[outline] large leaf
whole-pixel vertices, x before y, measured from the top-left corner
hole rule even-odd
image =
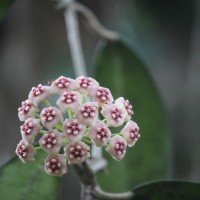
[[[36,162],[33,162],[24,164],[16,157],[9,162],[0,169],[0,199],[5,200],[12,200],[10,199],[19,200],[26,200],[24,199],[35,200],[45,199],[52,200],[57,200],[60,192],[60,183],[61,179],[56,177],[48,176],[44,171],[44,160],[47,155],[42,152],[38,152],[36,158]]]
[[[200,200],[200,184],[195,183],[185,182],[167,181],[169,182],[164,181],[162,182],[156,182],[141,186],[133,190],[134,195],[133,200]]]
[[[98,178],[101,185],[105,190],[117,192],[129,189],[134,185],[141,184],[142,182],[166,178],[168,176],[169,162],[169,134],[165,117],[165,113],[159,96],[151,77],[143,63],[137,55],[125,44],[121,42],[101,44],[98,51],[95,64],[96,66],[96,77],[102,86],[110,88],[114,98],[123,97],[130,100],[134,107],[134,114],[133,119],[139,124],[140,128],[141,138],[133,148],[129,148],[126,156],[122,161],[118,162],[114,160],[105,152],[105,157],[109,160],[107,172],[99,173]]]
[[[0,22],[6,14],[7,11],[11,5],[14,1],[15,0],[1,0],[0,3]]]

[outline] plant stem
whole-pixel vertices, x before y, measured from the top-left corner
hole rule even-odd
[[[36,148],[35,146],[35,150],[42,150],[42,147],[41,146],[37,146]]]
[[[68,115],[69,119],[73,119],[73,113],[71,109],[68,110]]]
[[[101,121],[106,123],[107,121],[107,119],[104,119]]]
[[[85,62],[81,45],[80,37],[79,32],[78,21],[76,11],[73,5],[74,4],[74,0],[67,0],[68,6],[65,12],[64,11],[65,24],[66,22],[68,40],[70,48],[73,64],[76,76],[82,76],[80,75],[86,76],[87,74],[85,64]]]
[[[88,144],[93,145],[93,142],[90,140],[86,138],[84,138],[81,140]]]
[[[35,117],[40,119],[40,114],[36,113],[35,114],[34,113]]]
[[[83,93],[81,102],[82,104],[85,103],[85,95]]]
[[[62,126],[60,124],[56,124],[55,127],[56,128],[60,131],[62,132],[63,130],[62,131]]]
[[[43,134],[47,132],[48,131],[40,130],[40,132],[38,133]]]
[[[47,101],[49,100],[45,100],[43,101],[46,107],[51,107],[51,104]]]

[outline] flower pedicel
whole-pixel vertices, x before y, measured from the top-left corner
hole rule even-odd
[[[114,101],[111,91],[107,88],[99,86],[99,83],[93,78],[81,76],[74,80],[63,76],[61,76],[52,82],[51,86],[44,86],[40,84],[36,87],[33,87],[28,96],[28,99],[22,102],[22,106],[18,110],[18,118],[25,123],[21,126],[21,131],[22,139],[17,146],[16,153],[23,162],[34,161],[37,151],[33,144],[37,135],[41,135],[38,146],[48,154],[44,162],[44,168],[47,173],[54,176],[63,176],[67,171],[67,163],[72,164],[80,164],[90,157],[90,145],[95,145],[98,147],[105,147],[105,149],[115,160],[120,160],[126,155],[126,148],[135,145],[140,136],[138,124],[131,120],[133,113],[132,105],[122,97],[119,98]],[[56,107],[51,106],[47,100],[51,95],[59,95]],[[110,127],[116,127],[124,125],[119,133],[111,133]],[[43,101],[47,106],[40,111],[38,106]],[[85,101],[86,97],[90,97],[91,101]],[[100,120],[99,113],[105,118]]]

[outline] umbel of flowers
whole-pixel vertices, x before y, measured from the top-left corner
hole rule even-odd
[[[125,155],[127,146],[132,147],[140,137],[138,124],[131,120],[133,113],[132,105],[122,97],[119,98],[114,101],[112,94],[108,88],[100,87],[98,82],[92,78],[80,76],[76,80],[62,76],[52,82],[51,86],[44,86],[40,84],[36,87],[32,87],[27,100],[23,101],[21,106],[18,110],[19,119],[24,123],[21,127],[21,131],[22,139],[17,146],[16,153],[23,162],[34,161],[37,150],[43,149],[47,154],[44,165],[44,169],[48,174],[56,176],[61,176],[67,172],[67,163],[72,164],[79,164],[90,157],[90,146],[93,144],[99,147],[105,147],[105,149],[115,160],[121,160]],[[52,95],[60,95],[55,106],[51,106],[47,100]],[[111,133],[109,127],[116,127],[124,125],[120,133]],[[33,144],[37,135],[41,135],[38,146],[34,148]],[[46,107],[40,111],[39,104],[42,102]],[[103,120],[100,120],[99,115],[103,116]]]

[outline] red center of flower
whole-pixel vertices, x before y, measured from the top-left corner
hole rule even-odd
[[[27,122],[23,124],[21,128],[22,132],[27,135],[30,135],[33,129],[33,123],[29,122]]]
[[[118,122],[119,121],[122,119],[122,115],[119,109],[116,108],[111,111],[111,115],[114,120]]]
[[[118,155],[120,155],[126,153],[126,147],[125,143],[121,142],[117,142],[115,145],[115,149]]]
[[[22,106],[17,110],[20,112],[24,112],[22,113],[27,114],[29,111],[32,105],[31,103],[26,102],[22,102]]]
[[[56,117],[56,111],[51,108],[47,108],[45,111],[45,114],[44,112],[43,116],[45,119],[45,120],[50,122],[51,121]]]
[[[40,83],[37,87],[33,87],[32,90],[34,96],[38,96],[42,94],[44,91],[44,89],[42,85]]]
[[[49,173],[53,173],[58,174],[62,166],[61,163],[56,159],[54,158],[52,159],[46,163],[47,170]]]
[[[77,96],[72,92],[64,92],[63,96],[62,97],[62,101],[67,104],[74,103],[76,100]]]
[[[17,154],[19,157],[20,158],[26,158],[28,154],[28,149],[25,145],[21,144],[23,145],[19,145],[17,149]]]
[[[108,100],[109,96],[109,91],[106,89],[98,89],[97,91],[97,95],[101,101],[106,102],[104,101]]]
[[[133,114],[132,105],[131,106],[129,102],[127,99],[124,103],[125,108],[128,114],[131,115]]]
[[[59,88],[67,88],[70,84],[70,79],[65,77],[61,77],[55,81],[56,86]]]
[[[108,131],[104,128],[98,128],[96,131],[96,137],[101,140],[104,141],[105,141],[108,136]]]
[[[83,127],[77,122],[79,121],[75,120],[70,123],[67,123],[66,129],[68,134],[70,134],[77,135],[81,129]]]
[[[48,148],[48,149],[52,148],[52,146],[56,145],[57,142],[55,133],[49,133],[45,135],[42,141],[42,144]]]
[[[81,112],[85,118],[93,118],[94,117],[96,112],[97,112],[97,108],[94,106],[86,105],[81,108]]]
[[[70,147],[70,158],[73,159],[81,160],[81,157],[85,155],[86,153],[86,149],[82,148],[80,145],[74,146],[76,145]]]
[[[83,77],[85,78],[81,78],[80,81],[80,85],[82,88],[86,88],[92,85],[93,83],[91,79],[92,78]]]
[[[130,130],[130,138],[133,140],[137,140],[140,136],[139,132],[138,134],[138,129],[136,128],[134,128]]]

